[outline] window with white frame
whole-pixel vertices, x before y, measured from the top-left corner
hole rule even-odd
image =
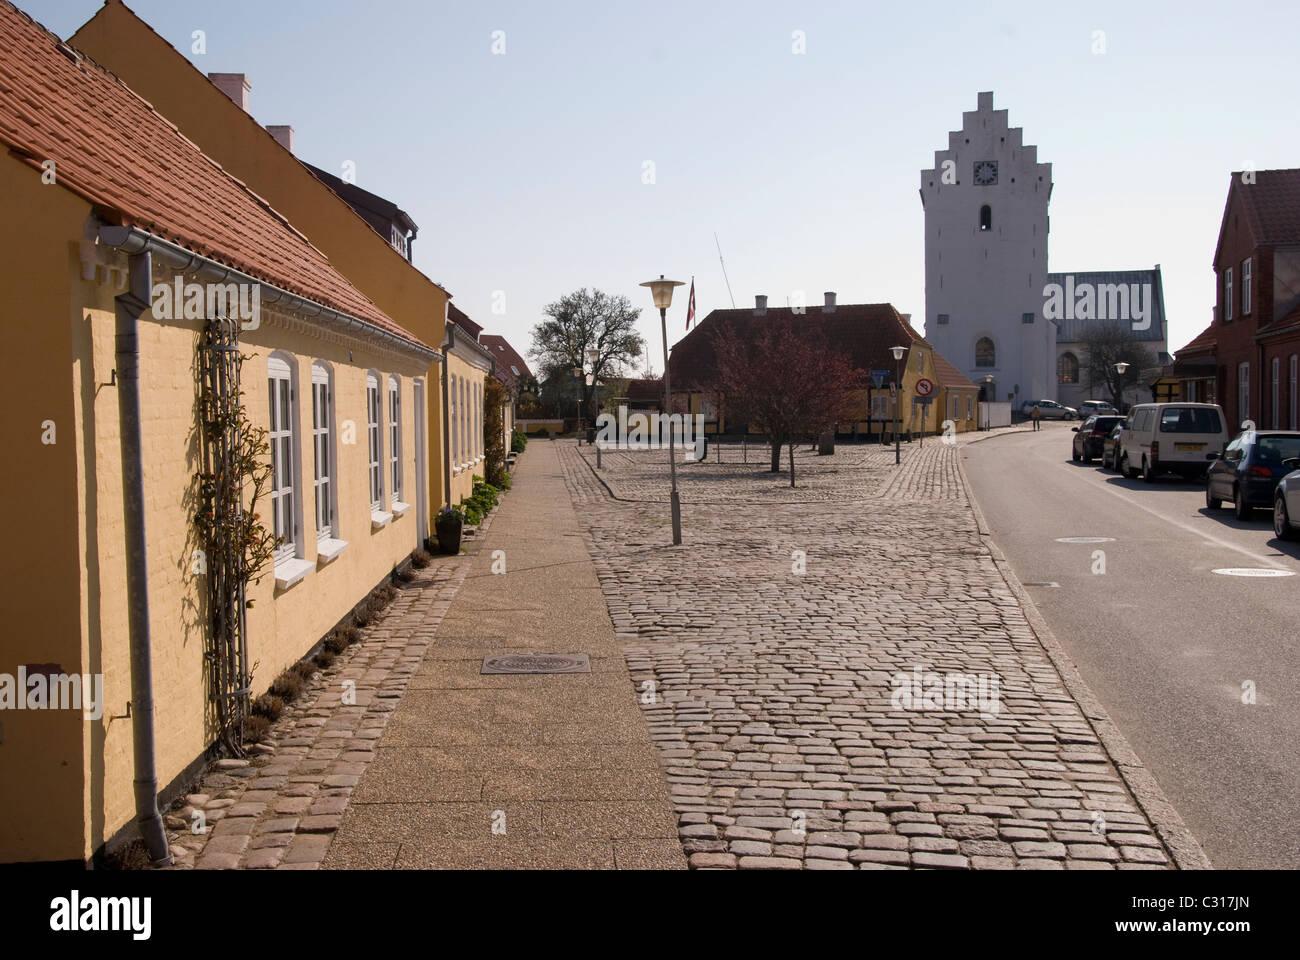
[[[1280,358],[1274,357],[1271,364],[1271,373],[1272,377],[1271,388],[1271,415],[1270,426],[1274,429],[1280,428],[1281,411],[1280,406],[1281,379]]]
[[[1224,273],[1224,308],[1225,312],[1224,317],[1225,321],[1231,321],[1233,318],[1233,272],[1232,268],[1227,268]]]
[[[391,375],[388,382],[389,404],[389,422],[390,444],[389,455],[392,497],[396,501],[402,501],[401,436],[401,414],[400,383],[397,377]]]
[[[369,492],[372,511],[382,511],[383,503],[382,434],[381,427],[382,405],[379,376],[374,372],[368,372],[367,377],[367,415]]]
[[[337,535],[337,527],[334,517],[334,487],[333,482],[335,461],[333,423],[334,419],[332,378],[330,368],[319,361],[312,364],[312,402],[315,510],[317,535],[319,539],[329,539]]]
[[[1252,258],[1247,258],[1242,262],[1241,269],[1241,316],[1248,316],[1251,312],[1252,282]]]
[[[481,458],[484,451],[483,408],[483,384],[477,381],[475,385],[476,405],[476,426],[475,435],[477,454]]]
[[[1289,429],[1293,430],[1300,429],[1300,399],[1297,395],[1298,375],[1300,375],[1300,357],[1293,353],[1289,359]]]
[[[287,358],[274,353],[268,360],[269,426],[268,439],[271,456],[271,478],[272,532],[277,540],[274,556],[276,563],[297,556],[297,526],[295,522],[294,451],[293,407],[295,395],[291,365]]]
[[[1243,421],[1250,418],[1250,362],[1241,362],[1238,368],[1238,422]]]
[[[449,416],[450,430],[449,457],[451,461],[451,467],[454,472],[459,467],[458,444],[459,440],[458,429],[459,423],[457,378],[449,375]]]
[[[467,384],[464,378],[460,378],[461,437],[461,446],[459,457],[462,464],[468,463],[468,432],[469,422],[467,400]]]
[[[969,420],[973,419],[973,397],[968,394],[967,399],[967,404],[966,419]]]

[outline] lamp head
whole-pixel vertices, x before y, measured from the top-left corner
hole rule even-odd
[[[1129,362],[1122,362],[1122,361],[1115,364],[1115,368],[1118,374],[1123,375],[1130,366]]]
[[[684,284],[680,281],[665,280],[662,274],[658,279],[640,283],[641,286],[650,288],[655,308],[660,309],[666,309],[670,307],[674,287]]]
[[[907,348],[903,346],[894,346],[890,348],[895,360],[901,360]]]

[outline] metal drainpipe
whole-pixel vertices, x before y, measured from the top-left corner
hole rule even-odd
[[[130,291],[115,298],[116,334],[116,365],[119,389],[119,411],[126,547],[126,571],[128,606],[136,813],[141,835],[155,867],[169,865],[173,860],[157,804],[158,784],[155,757],[154,716],[140,407],[138,317],[151,303],[151,255],[148,251],[129,256]]]

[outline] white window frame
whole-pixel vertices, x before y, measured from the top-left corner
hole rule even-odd
[[[1252,258],[1247,258],[1242,262],[1241,285],[1241,316],[1245,317],[1251,314],[1252,282]]]
[[[402,500],[403,489],[401,456],[402,452],[401,421],[401,386],[399,378],[391,374],[388,381],[389,434],[390,442],[389,458],[391,489],[394,503]]]
[[[1233,310],[1234,305],[1233,296],[1233,268],[1229,267],[1224,271],[1224,289],[1225,321],[1229,322],[1233,320],[1234,313]]]
[[[274,563],[279,564],[295,558],[299,552],[298,524],[296,520],[297,492],[295,481],[296,455],[296,436],[294,412],[296,397],[292,363],[281,354],[272,354],[267,361],[268,395],[268,441],[271,458],[270,498],[272,509],[272,535],[283,540],[274,550]]]
[[[1281,410],[1280,405],[1281,375],[1279,357],[1273,357],[1271,364],[1272,381],[1271,386],[1271,413],[1270,428],[1275,429],[1280,429]]]
[[[333,539],[338,537],[336,486],[337,453],[335,449],[334,414],[334,394],[332,370],[320,360],[312,363],[313,482],[315,499],[315,519],[318,539]]]
[[[368,491],[372,513],[382,512],[384,503],[382,434],[382,399],[379,376],[375,371],[367,372],[367,432],[368,454]]]
[[[1238,423],[1233,429],[1240,429],[1240,423],[1250,418],[1250,365],[1249,360],[1238,364]]]

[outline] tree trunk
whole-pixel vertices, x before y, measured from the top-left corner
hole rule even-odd
[[[789,444],[790,483],[791,487],[795,488],[795,445],[793,439]]]
[[[770,472],[776,473],[780,472],[780,462],[781,448],[784,442],[778,437],[773,437],[771,441],[771,467]]]

